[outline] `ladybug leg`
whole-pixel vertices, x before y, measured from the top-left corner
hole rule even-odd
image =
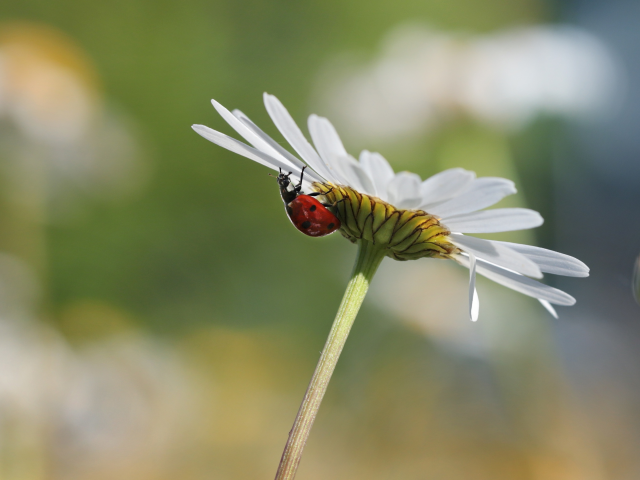
[[[307,167],[305,164],[302,168],[300,178],[298,184],[294,187],[294,191],[298,193],[300,193],[302,188],[302,184],[303,180],[304,172]]]
[[[340,203],[346,200],[344,197],[339,200],[338,200],[332,204],[328,203],[322,203],[323,206],[328,207],[335,207]]]
[[[313,197],[321,195],[326,195],[332,192],[334,188],[333,186],[332,188],[325,192],[313,192],[307,195]]]

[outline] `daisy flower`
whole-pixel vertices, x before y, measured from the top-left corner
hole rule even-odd
[[[460,168],[447,170],[422,181],[417,174],[406,172],[396,173],[380,154],[363,150],[358,161],[347,153],[335,129],[327,119],[314,115],[309,116],[308,126],[314,145],[310,144],[280,101],[272,95],[264,94],[266,109],[276,126],[300,158],[295,156],[266,134],[239,110],[231,112],[215,101],[213,105],[218,112],[250,145],[201,125],[192,126],[196,132],[212,142],[279,172],[278,180],[288,213],[293,211],[293,199],[297,199],[298,189],[323,198],[330,211],[340,222],[340,233],[359,247],[353,272],[324,348],[291,430],[276,476],[276,480],[292,480],[295,476],[305,444],[338,359],[374,274],[385,256],[400,260],[427,258],[451,259],[470,269],[469,296],[469,315],[474,322],[478,317],[479,303],[475,285],[476,273],[537,299],[556,317],[552,304],[573,305],[576,301],[566,293],[536,281],[544,272],[572,276],[588,276],[588,268],[581,261],[559,253],[532,246],[486,240],[466,235],[470,233],[489,233],[533,228],[542,224],[542,217],[533,210],[518,208],[483,210],[516,191],[512,181],[492,177],[476,178],[474,173]]]
[[[351,241],[368,241],[384,249],[385,255],[398,260],[409,260],[427,257],[453,260],[470,269],[469,296],[470,319],[478,319],[479,303],[474,279],[478,273],[502,285],[539,300],[552,315],[558,317],[552,305],[572,306],[576,300],[566,293],[537,281],[545,273],[581,277],[588,276],[589,268],[577,259],[557,252],[533,246],[481,239],[466,234],[491,233],[528,229],[540,226],[544,221],[538,212],[523,208],[501,208],[484,210],[517,191],[512,181],[495,177],[476,178],[476,173],[459,168],[443,171],[423,181],[417,174],[408,172],[395,173],[382,155],[364,150],[357,160],[347,153],[335,129],[326,118],[310,115],[308,126],[314,146],[309,143],[282,103],[274,95],[264,94],[264,100],[267,111],[278,129],[301,158],[295,156],[267,135],[239,110],[231,112],[214,100],[213,105],[218,112],[251,146],[202,125],[192,126],[197,133],[214,143],[277,171],[283,169],[299,179],[305,167],[302,183],[303,191],[325,193],[326,200],[336,205],[332,210],[341,222],[340,233]]]

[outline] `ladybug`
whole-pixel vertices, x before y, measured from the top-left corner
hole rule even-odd
[[[315,197],[323,194],[320,192],[315,192],[308,194],[302,193],[302,180],[306,166],[302,170],[299,183],[294,186],[292,190],[288,189],[289,185],[293,185],[290,178],[292,171],[285,175],[281,169],[277,179],[282,199],[284,203],[287,214],[294,226],[301,232],[312,237],[321,237],[332,233],[341,227],[341,221],[331,212],[326,207],[335,207],[335,204],[324,204],[318,201]]]

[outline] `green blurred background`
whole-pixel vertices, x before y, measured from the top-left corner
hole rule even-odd
[[[638,141],[638,33],[632,21],[639,5],[623,0],[600,5],[590,1],[488,0],[365,2],[357,0],[315,2],[190,0],[179,2],[136,0],[101,2],[24,0],[4,2],[0,7],[0,336],[0,479],[251,479],[273,477],[288,432],[347,282],[355,248],[338,235],[316,240],[298,234],[284,214],[275,182],[263,167],[206,142],[189,128],[197,122],[231,134],[208,100],[241,110],[283,144],[261,103],[263,90],[278,96],[302,126],[313,111],[345,125],[348,150],[379,149],[396,170],[412,170],[425,177],[454,165],[515,180],[520,193],[499,206],[527,206],[541,211],[547,222],[538,230],[499,237],[556,249],[584,260],[593,269],[590,279],[549,279],[579,299],[576,308],[562,310],[556,323],[532,299],[480,280],[481,321],[471,326],[466,317],[466,272],[434,260],[384,265],[357,321],[303,457],[299,479],[630,479],[640,475],[637,307],[630,292],[633,260],[640,250]],[[406,23],[463,38],[461,44],[525,26],[571,24],[602,40],[620,73],[614,88],[619,104],[580,117],[539,112],[516,128],[504,128],[470,114],[458,105],[442,106],[436,123],[386,141],[348,134],[349,118],[323,104],[344,58],[374,65],[389,32]]]

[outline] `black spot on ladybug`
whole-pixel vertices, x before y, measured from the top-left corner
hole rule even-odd
[[[317,207],[315,206],[317,205],[312,205],[309,210],[313,212],[314,211],[315,211]]]
[[[330,223],[327,227],[329,230],[334,228],[335,224],[334,223]]]
[[[302,228],[307,229],[311,226],[311,222],[310,221],[306,221],[301,224],[301,226]]]

